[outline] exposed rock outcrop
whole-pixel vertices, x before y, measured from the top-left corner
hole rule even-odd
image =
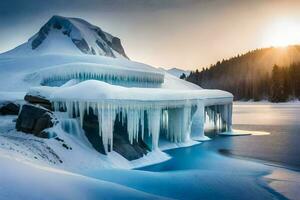
[[[32,50],[37,49],[47,38],[54,31],[60,32],[64,35],[68,37],[74,44],[83,54],[98,55],[106,56],[115,58],[120,56],[128,59],[123,47],[120,39],[87,22],[82,19],[76,18],[71,18],[59,16],[55,15],[40,29],[38,33],[33,36],[30,41]],[[84,37],[85,35],[89,35],[89,37]],[[60,51],[59,47],[57,50]]]
[[[113,141],[113,150],[115,151],[124,157],[128,160],[134,160],[142,157],[147,154],[148,151],[150,150],[141,138],[140,137],[138,141],[139,142],[135,141],[131,144],[130,145],[127,129],[127,123],[122,124],[120,120],[116,120],[114,126]],[[116,119],[119,119],[119,117],[116,117]]]
[[[92,110],[89,115],[85,115],[84,117],[83,128],[87,137],[89,141],[95,149],[99,152],[103,154],[106,154],[104,148],[103,142],[102,141],[102,137],[100,137],[99,132],[99,130],[98,117],[92,113]]]
[[[16,129],[23,132],[27,133],[31,133],[37,136],[42,137],[48,137],[48,135],[44,130],[48,128],[53,127],[55,123],[55,119],[51,111],[41,107],[29,104],[22,105],[22,109],[17,119],[16,124]]]
[[[50,101],[45,98],[41,96],[35,96],[30,94],[26,94],[26,97],[25,95],[24,100],[32,104],[37,104],[49,110],[52,110],[52,106]]]
[[[7,101],[3,102],[0,102],[0,115],[18,115],[20,109],[20,105],[18,103]]]
[[[120,121],[116,120],[114,125],[113,144],[113,150],[120,154],[121,155],[125,158],[129,160],[134,160],[143,157],[148,151],[149,150],[146,144],[140,138],[139,142],[135,142],[131,145],[128,139],[127,126],[126,124],[122,124]],[[84,117],[83,128],[88,139],[94,148],[99,152],[103,154],[106,154],[104,148],[101,136],[99,136],[99,132],[98,117],[94,115],[92,110],[90,109],[89,115],[85,115]],[[118,119],[118,117],[115,118]]]

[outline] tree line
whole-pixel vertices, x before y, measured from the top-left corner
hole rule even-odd
[[[268,100],[272,102],[283,102],[295,99],[300,99],[300,63],[292,64],[288,66],[282,66],[274,65],[271,71],[269,71],[263,68],[255,68],[243,63],[243,67],[237,67],[233,64],[240,56],[235,57],[235,58],[217,63],[209,68],[205,68],[201,71],[197,70],[191,72],[189,76],[185,77],[180,77],[207,89],[218,89],[225,90],[233,94],[235,100],[245,100],[243,101],[252,100],[257,101],[264,100]]]

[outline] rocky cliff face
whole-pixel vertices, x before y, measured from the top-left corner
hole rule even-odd
[[[53,16],[40,30],[32,39],[31,44],[33,50],[39,47],[51,32],[51,31],[55,29],[61,31],[61,33],[69,37],[78,49],[84,54],[101,55],[112,57],[118,57],[117,53],[118,54],[126,58],[128,58],[121,44],[120,39],[109,34],[103,31],[98,27],[91,24],[81,19],[75,18],[70,18],[59,16]]]
[[[82,19],[76,18],[71,18],[59,16],[54,16],[49,19],[47,23],[42,26],[40,30],[25,43],[6,53],[8,54],[19,55],[26,55],[34,53],[49,54],[82,54],[106,56],[115,58],[118,57],[122,57],[128,59],[128,57],[125,52],[120,39],[104,31],[100,28],[91,24],[86,21]]]

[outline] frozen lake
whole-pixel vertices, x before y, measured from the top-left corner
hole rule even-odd
[[[192,164],[189,162],[176,162],[174,159],[168,162],[147,169],[156,171],[173,170],[177,170],[185,168],[192,168],[197,169],[197,164],[193,158],[195,154],[199,154],[206,150],[217,152],[230,153],[236,156],[238,156],[260,160],[269,163],[283,166],[295,169],[300,170],[300,148],[299,144],[300,138],[300,103],[286,103],[282,104],[260,103],[235,103],[233,109],[233,124],[234,129],[238,129],[252,131],[265,131],[271,133],[268,135],[236,136],[235,137],[217,136],[212,140],[190,148],[178,149],[167,151],[172,157],[179,158],[185,157],[188,160],[194,160]],[[200,160],[198,164],[203,164]]]
[[[277,164],[291,167],[300,170],[300,148],[299,144],[300,140],[300,103],[285,103],[281,104],[261,103],[235,103],[233,113],[234,111],[233,118],[234,128],[238,129],[256,131],[266,131],[271,133],[270,135],[256,136],[249,136],[230,138],[221,138],[215,141],[220,148],[228,149],[232,153],[236,155],[249,157],[267,161]]]
[[[243,130],[254,131],[262,131],[269,132],[269,135],[235,136],[236,137],[217,136],[212,140],[195,146],[184,148],[174,149],[165,151],[173,158],[165,162],[142,168],[142,170],[158,173],[175,174],[186,172],[189,173],[196,170],[194,176],[196,180],[184,180],[185,184],[189,184],[196,181],[199,176],[205,184],[200,184],[189,192],[189,198],[218,199],[284,199],[298,199],[299,174],[297,173],[285,176],[283,168],[272,168],[276,165],[294,169],[295,170],[300,170],[300,149],[299,145],[300,137],[300,104],[291,103],[283,104],[257,103],[235,103],[233,118],[234,128]],[[263,185],[260,185],[259,177],[261,178],[270,172],[272,178],[267,180],[274,189],[287,196],[284,197],[272,190],[260,190],[257,188],[267,188]],[[247,163],[244,158],[250,158],[270,165],[259,165],[259,163]],[[233,154],[235,156],[242,157],[242,160],[221,156],[219,153]],[[243,177],[245,175],[252,181],[248,182],[236,177]],[[289,179],[293,179],[295,185],[289,185]],[[278,176],[272,176],[279,169]],[[204,170],[207,177],[201,177]],[[215,181],[224,186],[210,182]],[[223,175],[229,173],[229,178]],[[236,190],[240,186],[241,191]],[[213,172],[210,177],[209,172]],[[243,198],[239,195],[243,193]],[[228,190],[223,191],[224,187]],[[234,183],[230,182],[232,179]]]

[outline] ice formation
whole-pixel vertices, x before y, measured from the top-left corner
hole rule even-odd
[[[129,69],[118,67],[112,67],[111,65],[103,64],[81,63],[70,63],[62,65],[46,68],[30,74],[29,74],[26,79],[39,80],[41,85],[60,86],[70,80],[75,79],[79,81],[90,80],[98,80],[106,82],[111,84],[118,85],[128,86],[133,87],[159,87],[164,81],[164,74],[158,71],[153,71],[153,72],[134,69]]]
[[[127,125],[128,139],[131,144],[135,141],[141,139],[147,142],[145,138],[151,138],[149,145],[154,150],[159,147],[159,141],[160,137],[165,137],[172,142],[179,143],[189,141],[191,134],[191,128],[193,120],[200,124],[201,130],[199,130],[199,135],[203,134],[205,120],[210,121],[221,131],[230,131],[231,127],[231,105],[232,97],[228,95],[222,98],[211,98],[220,95],[217,91],[205,93],[202,89],[198,91],[190,90],[188,95],[184,96],[179,92],[163,89],[149,89],[147,90],[140,88],[128,88],[110,85],[99,81],[85,81],[70,87],[56,89],[50,96],[55,111],[66,111],[70,118],[78,118],[82,127],[84,122],[84,115],[89,115],[91,112],[98,117],[99,131],[106,152],[112,151],[113,142],[114,126],[116,118],[123,123]],[[147,97],[149,90],[154,97],[152,99]]]

